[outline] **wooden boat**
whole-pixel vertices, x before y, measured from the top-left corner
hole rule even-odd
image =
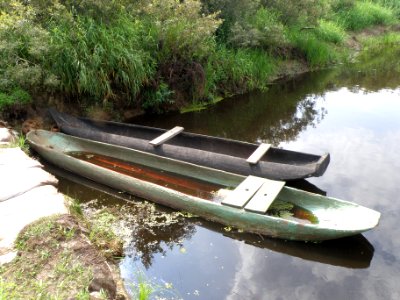
[[[123,192],[127,192],[163,205],[189,212],[203,218],[250,232],[291,240],[326,240],[358,234],[377,226],[381,213],[353,203],[306,192],[283,186],[284,183],[253,176],[247,177],[163,157],[140,151],[70,136],[60,133],[36,130],[28,133],[27,139],[32,148],[48,161],[62,168]]]
[[[182,127],[176,127],[169,131],[161,129],[137,125],[112,122],[108,122],[76,117],[50,109],[50,113],[57,124],[61,132],[80,137],[98,141],[122,146],[196,164],[243,175],[252,175],[271,179],[288,181],[315,176],[320,176],[325,172],[330,160],[329,153],[321,156],[272,147],[268,144],[255,144],[233,140],[184,132]]]
[[[251,245],[258,248],[265,249],[311,261],[354,269],[368,268],[374,255],[374,246],[361,234],[344,238],[327,241],[320,243],[300,243],[296,241],[279,240],[245,232],[240,232],[234,229],[228,230],[219,224],[196,218],[188,218],[187,222],[169,223],[165,225],[169,232],[185,232],[180,228],[193,224],[225,236],[225,237]],[[99,195],[94,196],[93,192],[96,191],[109,195],[101,198],[106,199],[114,203],[115,199],[119,199],[127,202],[140,201],[139,198],[126,193],[122,193],[114,189],[65,170],[58,167],[52,164],[45,163],[46,170],[59,178],[63,178],[68,181],[79,185],[65,187],[63,192],[73,198],[79,193],[89,194],[90,200]],[[156,239],[158,243],[165,239],[179,241],[184,237],[177,235],[166,236],[163,234]],[[147,210],[139,208],[139,213],[145,215],[149,213]],[[168,211],[168,208],[158,206],[158,210]],[[87,189],[82,189],[83,185]]]

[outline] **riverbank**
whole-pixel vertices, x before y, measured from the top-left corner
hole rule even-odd
[[[38,161],[27,156],[17,145],[22,143],[9,128],[4,127],[0,129],[0,181],[2,187],[0,193],[0,299],[14,300],[21,299],[66,299],[72,297],[76,299],[127,299],[125,291],[114,256],[122,256],[122,243],[110,228],[106,211],[96,215],[96,220],[89,221],[82,215],[78,205],[58,192],[56,188],[58,181],[54,176],[46,172]]]
[[[219,99],[259,89],[264,90],[272,80],[311,70],[319,69],[346,62],[354,57],[347,52],[357,42],[346,43],[353,34],[359,34],[365,28],[399,25],[400,7],[396,1],[364,0],[351,1],[339,0],[290,2],[278,1],[224,1],[192,0],[180,1],[168,0],[95,2],[74,4],[51,1],[44,7],[40,1],[27,1],[14,0],[0,2],[1,18],[0,41],[4,48],[0,62],[0,109],[5,119],[26,118],[26,106],[38,107],[49,105],[73,107],[82,114],[88,115],[99,109],[107,111],[111,118],[123,120],[141,113],[160,113],[190,107],[198,107],[205,103],[215,103]]]

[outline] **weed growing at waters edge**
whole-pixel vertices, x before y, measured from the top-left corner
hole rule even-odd
[[[139,271],[135,273],[136,282],[128,283],[127,286],[128,291],[134,300],[146,300],[153,299],[160,300],[164,299],[175,300],[181,300],[184,299],[180,296],[178,291],[174,289],[171,283],[166,282],[162,285],[159,283],[155,282],[155,279],[150,279],[145,275],[143,271]]]
[[[94,217],[93,216],[89,222],[88,220],[89,234],[89,238],[93,244],[97,247],[102,251],[103,255],[108,258],[118,256],[122,256],[123,242],[119,238],[114,232],[112,228],[117,219],[115,216],[106,210],[104,210],[96,213]]]

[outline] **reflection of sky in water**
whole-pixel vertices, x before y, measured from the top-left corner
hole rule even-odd
[[[171,249],[166,248],[166,255],[155,254],[152,267],[145,271],[149,278],[157,277],[159,283],[170,282],[180,293],[183,299],[396,299],[400,299],[400,232],[398,223],[400,213],[400,90],[382,90],[378,92],[366,93],[362,90],[350,92],[347,88],[325,93],[317,102],[317,109],[326,109],[326,115],[315,127],[309,126],[292,142],[280,143],[281,147],[308,152],[331,152],[331,164],[323,177],[308,179],[331,196],[355,202],[380,211],[382,215],[380,226],[364,235],[376,249],[369,269],[354,269],[306,260],[267,249],[258,248],[239,241],[226,238],[220,233],[216,233],[202,227],[196,227],[197,231],[191,239],[182,241],[183,249],[177,245]],[[138,259],[128,257],[123,260],[123,277],[132,279],[134,270],[143,267]]]

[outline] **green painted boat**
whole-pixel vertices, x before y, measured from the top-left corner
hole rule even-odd
[[[104,184],[122,192],[126,192],[178,210],[186,211],[203,218],[246,231],[289,240],[320,241],[355,235],[376,227],[379,221],[380,213],[371,209],[350,202],[311,193],[284,186],[282,182],[275,181],[253,176],[247,177],[155,155],[119,146],[102,143],[44,130],[36,130],[28,133],[27,139],[32,148],[47,161],[59,167],[94,181]]]

